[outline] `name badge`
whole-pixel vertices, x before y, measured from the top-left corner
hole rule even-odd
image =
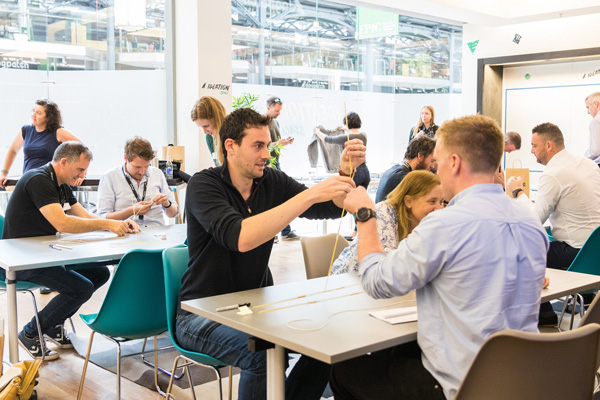
[[[65,210],[65,212],[70,210],[71,208],[70,204],[68,202],[62,205],[64,206],[62,208],[64,212]]]

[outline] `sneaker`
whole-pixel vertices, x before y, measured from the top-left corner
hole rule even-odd
[[[301,237],[294,232],[295,231],[290,231],[286,236],[282,236],[282,240],[286,241],[299,240],[300,238]]]
[[[40,290],[40,294],[50,294],[52,291],[53,290],[47,287],[40,287],[39,292]]]
[[[553,312],[551,313],[540,313],[538,322],[538,326],[556,326],[558,323],[558,316]]]
[[[23,330],[18,334],[19,345],[25,349],[33,359],[42,359],[42,350],[40,345],[40,341],[38,335],[33,338],[28,337]],[[48,349],[46,343],[44,342],[45,353],[44,360],[55,360],[59,358],[59,354],[55,351]]]
[[[66,330],[63,324],[59,324],[52,328],[48,329],[44,336],[55,344],[62,348],[73,348],[72,342],[67,335]]]

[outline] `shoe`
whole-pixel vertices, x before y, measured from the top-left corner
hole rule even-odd
[[[299,240],[300,238],[301,237],[294,232],[295,231],[289,231],[291,232],[284,236],[282,236],[282,240],[287,241]]]
[[[57,345],[61,348],[73,348],[73,344],[67,335],[66,330],[64,327],[64,324],[59,324],[52,328],[47,330],[44,334],[45,337]]]
[[[29,354],[33,358],[38,359],[42,359],[42,351],[38,335],[33,338],[28,337],[23,330],[18,334],[19,345],[25,349]],[[45,353],[44,360],[55,360],[59,358],[59,354],[55,351],[49,350],[45,342],[44,343]]]
[[[558,316],[553,312],[551,313],[542,313],[539,315],[538,326],[556,326],[558,323]]]
[[[53,290],[47,287],[40,287],[40,294],[50,294],[52,291]]]

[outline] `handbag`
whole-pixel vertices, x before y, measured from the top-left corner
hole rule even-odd
[[[26,400],[36,396],[34,394],[34,387],[39,376],[39,369],[41,365],[41,359],[37,359],[32,361],[23,361],[14,365],[5,371],[7,372],[0,378],[0,400]]]

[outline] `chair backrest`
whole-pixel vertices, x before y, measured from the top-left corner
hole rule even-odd
[[[598,256],[598,249],[600,246],[600,225],[590,235],[568,269],[570,271],[591,274],[600,275],[600,259]]]
[[[0,215],[0,240],[2,239],[3,231],[4,221],[5,219],[3,215]]]
[[[179,293],[182,282],[182,278],[188,267],[188,262],[189,258],[188,247],[184,245],[181,245],[164,250],[163,255],[164,281],[166,297],[166,303],[169,333],[171,339],[176,349],[185,356],[203,364],[220,367],[228,365],[219,360],[207,355],[187,350],[180,346],[175,335]]]
[[[348,241],[342,236],[336,233],[332,233],[327,235],[319,237],[301,237],[300,241],[304,260],[307,279],[311,279],[319,277],[327,276],[337,236],[338,240],[334,257],[335,260],[345,247],[349,246]]]
[[[98,314],[91,327],[99,332],[110,336],[131,339],[154,336],[167,330],[167,320],[165,302],[165,292],[162,259],[162,250],[149,250],[139,249],[128,252],[121,260],[116,270]]]
[[[595,373],[599,365],[600,324],[589,324],[579,329],[558,333],[535,333],[510,330],[498,332],[490,336],[481,348],[470,368],[454,400],[492,400],[509,399],[514,400],[537,399],[552,400],[575,399],[591,399],[594,388]],[[556,376],[557,365],[562,365],[561,371],[569,371],[567,381]]]
[[[187,246],[179,246],[163,250],[163,267],[166,302],[166,309],[169,332],[171,334],[175,332],[175,324],[178,306],[178,298],[183,276],[188,267],[189,254]],[[174,335],[171,338],[175,344],[176,342]]]
[[[600,305],[597,304],[600,302],[600,291],[594,298],[594,299],[587,309],[585,313],[578,326],[581,327],[591,323],[595,323],[600,324]]]

